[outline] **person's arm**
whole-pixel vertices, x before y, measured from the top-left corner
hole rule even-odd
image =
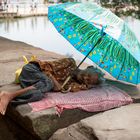
[[[61,91],[61,85],[59,83],[52,74],[49,74],[49,77],[53,80],[54,84],[54,89],[52,90],[57,91]]]

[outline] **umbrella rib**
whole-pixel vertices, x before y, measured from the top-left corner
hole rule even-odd
[[[89,36],[91,37],[90,38],[84,39],[81,40],[83,41],[82,44],[77,47],[78,50],[80,50],[81,46],[86,42],[91,39],[92,41],[93,36]],[[95,37],[97,33],[94,35]],[[85,34],[85,36],[86,36],[86,35]]]
[[[121,72],[123,68],[126,56],[126,49],[125,51],[125,56],[121,67],[120,72],[116,79],[119,79]]]
[[[92,50],[93,52],[93,50],[97,45],[97,44],[101,42],[103,38],[103,36],[101,36],[91,49],[87,54],[84,59],[80,62],[76,69],[80,68],[79,67],[89,55],[91,52]]]
[[[91,37],[86,39],[87,40],[83,39],[80,41],[82,41],[81,45],[80,45],[75,49],[80,50],[81,46],[83,46],[83,44],[89,40],[90,40],[90,39],[92,36]]]
[[[111,43],[110,43],[107,48],[104,56],[102,60],[104,60],[107,55],[108,50],[109,52],[109,47]],[[102,63],[100,61],[99,67],[100,67]]]
[[[139,66],[138,71],[137,78],[137,82],[138,84],[139,77],[140,65],[139,63],[138,66],[139,64],[138,68]]]

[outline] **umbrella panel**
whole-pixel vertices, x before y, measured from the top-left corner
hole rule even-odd
[[[88,57],[100,67],[107,71],[109,73],[114,77],[119,80],[120,80],[136,84],[140,82],[140,76],[139,71],[140,65],[136,59],[116,40],[107,34],[103,37],[102,41],[101,41],[94,49],[89,55]],[[101,31],[93,25],[90,23],[60,8],[59,7],[59,11],[56,7],[54,8],[50,8],[49,14],[49,18],[50,20],[54,25],[60,34],[61,34],[79,51],[86,56],[87,54],[101,36]]]

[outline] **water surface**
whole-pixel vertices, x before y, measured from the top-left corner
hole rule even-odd
[[[15,19],[3,19],[5,20],[0,19],[0,36],[2,36],[13,40],[20,41],[30,44],[34,46],[42,48],[49,51],[55,52],[60,54],[73,56],[75,58],[81,60],[83,57],[83,55],[82,55],[71,46],[71,44],[58,33],[52,24],[52,23],[49,22],[48,18],[44,16],[45,17],[34,17]],[[140,34],[139,36],[140,30],[140,20],[135,19],[130,17],[124,19],[126,20],[126,21],[132,30],[133,30],[137,37],[140,42]]]

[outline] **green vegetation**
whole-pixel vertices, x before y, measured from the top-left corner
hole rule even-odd
[[[99,0],[102,6],[108,8],[117,15],[121,17],[122,16],[132,16],[132,17],[140,19],[140,0]],[[60,0],[58,1],[63,3],[71,1],[71,2],[75,2],[78,0]],[[50,0],[44,0],[44,2],[48,2]]]
[[[121,16],[130,16],[140,19],[140,0],[116,0],[118,1],[114,0],[100,0],[101,5],[105,7],[110,8],[116,15]]]

